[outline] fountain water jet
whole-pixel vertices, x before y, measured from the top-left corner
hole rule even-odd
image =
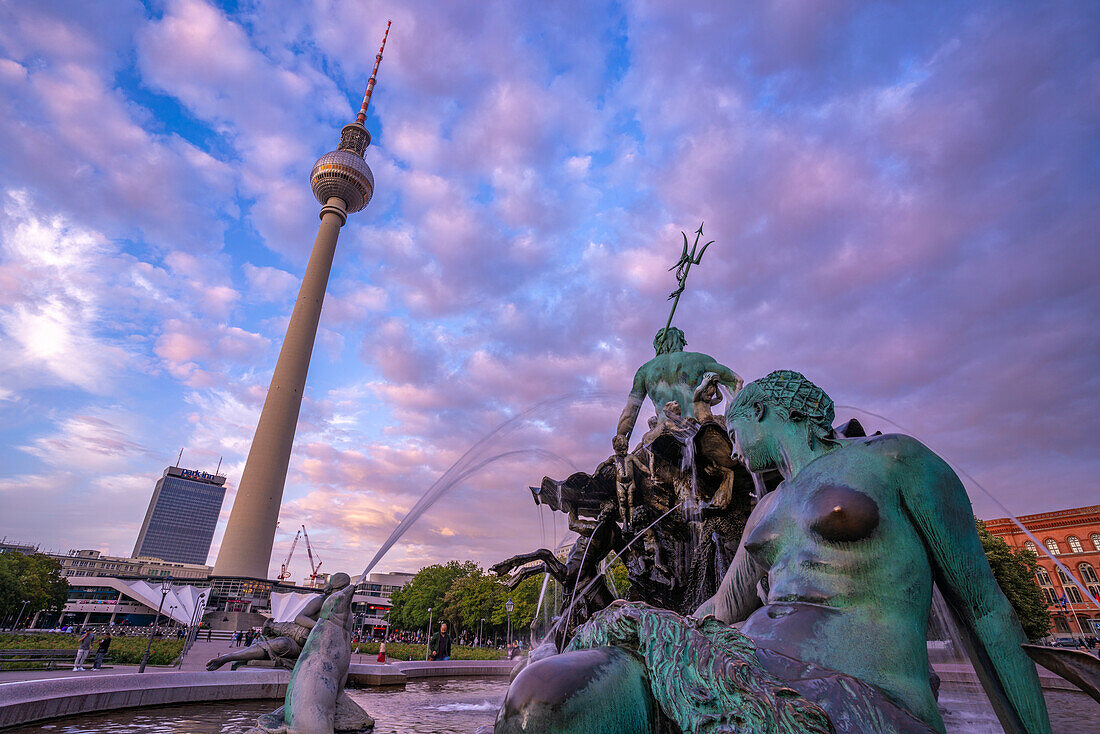
[[[556,459],[575,469],[571,461],[547,451],[539,449],[509,451],[483,459],[484,454],[490,450],[496,441],[514,432],[527,422],[551,408],[574,404],[608,403],[613,396],[611,392],[587,390],[553,397],[535,404],[498,425],[474,444],[439,477],[401,520],[364,569],[362,577],[366,576],[390,549],[430,507],[455,486],[473,473],[496,461],[521,455],[541,456]]]

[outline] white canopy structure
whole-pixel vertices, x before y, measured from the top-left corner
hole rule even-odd
[[[284,622],[293,621],[311,600],[320,597],[320,594],[271,592],[271,609],[272,619],[277,622]]]
[[[109,588],[121,593],[123,601],[135,602],[148,608],[148,614],[154,614],[159,606],[162,614],[182,625],[189,625],[199,601],[200,595],[205,600],[210,593],[209,589],[186,585],[173,585],[165,596],[161,605],[161,583],[139,580],[128,580],[109,577],[74,576],[67,579],[71,589],[85,589],[94,587]],[[65,612],[111,612],[117,610],[118,605],[104,600],[85,601],[80,599],[70,599],[65,607]]]

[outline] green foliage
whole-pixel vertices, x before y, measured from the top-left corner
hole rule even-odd
[[[978,534],[996,581],[1010,603],[1028,639],[1034,640],[1050,634],[1051,621],[1047,605],[1036,579],[1038,567],[1036,554],[1026,549],[1014,549],[1002,539],[991,534],[980,520],[974,518]]]
[[[514,605],[512,616],[514,637],[523,637],[534,618],[543,581],[542,574],[528,578],[512,591],[495,575],[487,573],[473,562],[451,561],[445,564],[429,566],[420,570],[409,584],[393,593],[389,620],[396,628],[404,630],[425,630],[428,622],[428,608],[432,607],[433,633],[438,630],[438,621],[447,620],[455,635],[464,631],[485,636],[504,635],[507,629],[508,615],[505,602],[511,597]],[[626,586],[625,566],[622,570],[622,589]]]
[[[492,660],[504,658],[504,652],[495,648],[484,648],[459,645],[452,645],[451,654],[451,660]],[[411,644],[392,642],[387,642],[387,659],[424,661],[425,655],[425,644]],[[359,647],[359,654],[364,655],[377,656],[379,648],[379,642],[364,642]],[[353,658],[353,662],[359,662],[358,658]]]
[[[58,611],[64,604],[68,595],[68,583],[61,575],[60,564],[55,560],[42,554],[25,555],[18,553],[0,553],[0,620],[11,617],[9,624],[13,624],[22,609],[24,621],[30,619],[37,611]],[[28,602],[23,610],[23,601]]]
[[[524,630],[528,629],[534,618],[543,581],[543,575],[539,574],[526,579],[510,593],[514,606],[512,616],[513,638],[525,638]],[[507,614],[505,606],[502,602],[498,609],[494,611],[495,617],[500,624],[507,625]]]
[[[455,581],[481,571],[473,561],[462,562],[450,561],[446,564],[429,566],[420,570],[409,583],[394,592],[391,598],[392,608],[389,613],[389,620],[396,628],[410,630],[425,629],[429,620],[428,608],[432,609],[433,627],[443,611],[445,595]]]
[[[479,567],[473,574],[455,580],[444,596],[443,613],[452,622],[456,631],[467,630],[477,630],[481,619],[486,619],[486,625],[491,627],[494,610],[503,608],[508,592],[507,587],[498,581],[495,576],[486,575]]]
[[[616,593],[619,598],[625,599],[630,586],[629,577],[629,573],[624,563],[621,558],[616,558],[610,569],[610,573],[614,582],[613,593]]]
[[[0,649],[54,649],[75,650],[79,644],[79,635],[47,633],[40,634],[0,634]],[[138,665],[149,639],[145,637],[117,637],[112,637],[108,655],[114,664],[129,665]],[[149,665],[170,665],[180,653],[183,645],[182,639],[154,639],[150,654]],[[92,647],[92,658],[102,636],[97,634]]]

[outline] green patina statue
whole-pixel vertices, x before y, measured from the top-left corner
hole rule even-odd
[[[677,402],[682,415],[692,415],[696,389],[708,373],[715,373],[713,380],[727,387],[732,393],[736,393],[743,384],[743,379],[729,368],[717,362],[713,357],[700,353],[683,351],[687,343],[683,331],[675,326],[659,330],[654,340],[655,357],[637,370],[627,404],[618,421],[616,435],[629,439],[636,423],[642,405],[647,395],[652,402],[660,421],[666,419],[665,408],[669,402]]]
[[[364,734],[373,730],[374,720],[348,696],[344,690],[351,659],[351,631],[353,623],[351,608],[355,587],[347,573],[335,573],[330,579],[324,590],[325,595],[316,620],[298,618],[297,622],[309,627],[310,631],[291,674],[286,693],[284,706],[271,713],[259,717],[258,723],[246,734]]]
[[[843,439],[832,428],[833,404],[825,393],[797,372],[778,371],[744,387],[726,411],[727,426],[744,461],[753,472],[780,471],[784,481],[754,508],[735,556],[716,594],[688,618],[641,604],[614,604],[587,622],[563,654],[532,663],[515,678],[498,715],[495,734],[518,732],[747,732],[928,733],[945,731],[930,678],[925,636],[934,580],[976,648],[975,662],[1006,733],[1045,734],[1051,730],[1035,669],[1021,648],[1025,636],[988,566],[973,524],[971,506],[959,479],[945,462],[913,438],[899,434]]]

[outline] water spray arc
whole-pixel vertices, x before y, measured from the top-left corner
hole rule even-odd
[[[589,390],[556,396],[536,403],[498,425],[474,444],[435,481],[401,520],[364,569],[363,578],[367,575],[393,546],[429,508],[459,483],[468,478],[475,472],[497,461],[522,456],[532,456],[551,459],[575,469],[572,462],[551,452],[539,449],[522,449],[486,456],[495,443],[522,427],[529,420],[552,408],[573,404],[606,403],[612,396],[610,392]]]

